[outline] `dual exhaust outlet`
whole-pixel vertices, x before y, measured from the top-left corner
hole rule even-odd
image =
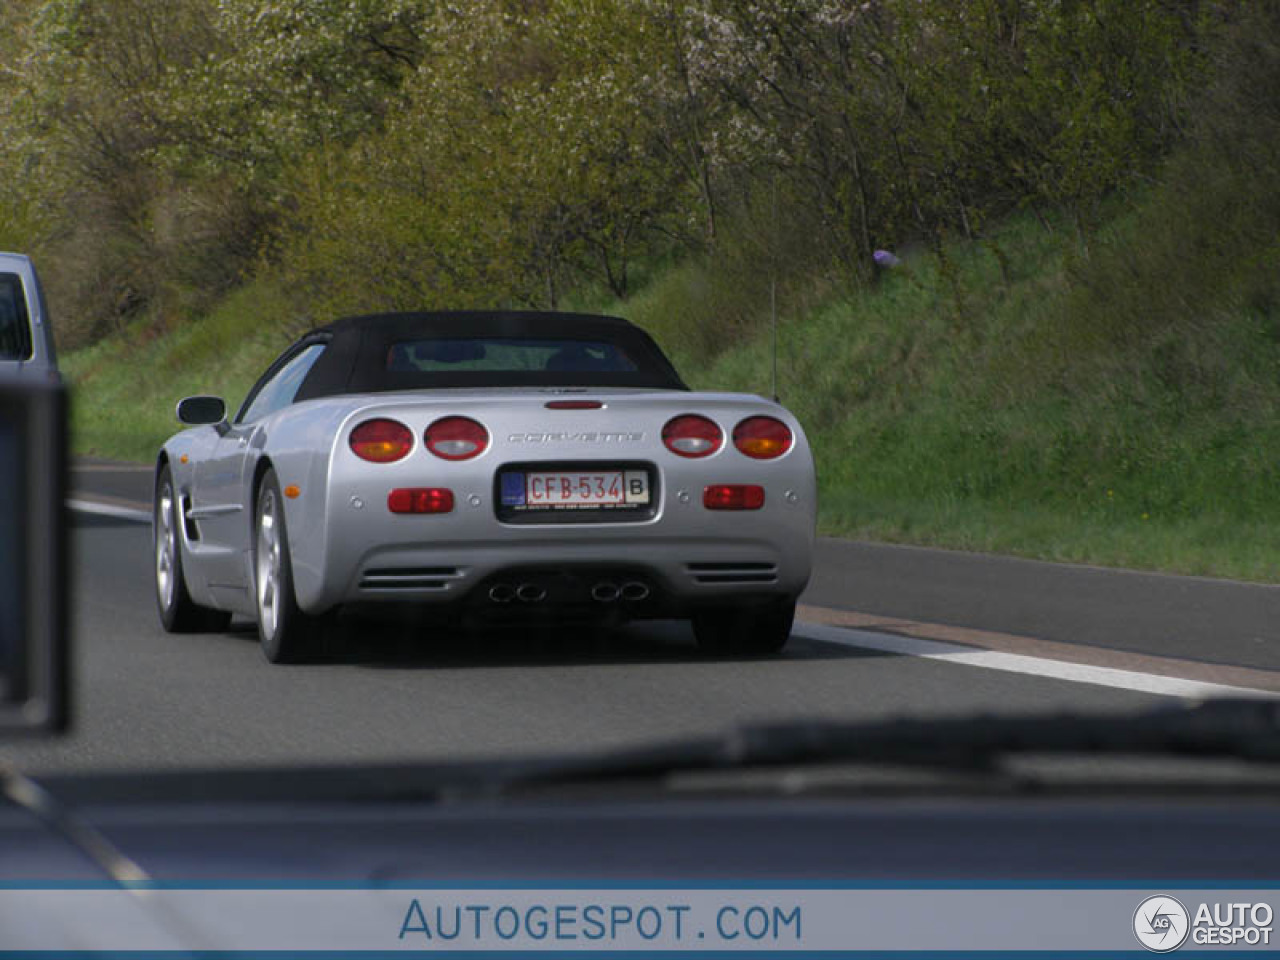
[[[611,603],[621,600],[633,602],[642,601],[650,596],[650,587],[642,581],[634,580],[625,582],[620,585],[611,581],[601,581],[593,585],[590,592],[593,600],[602,603]],[[517,600],[526,603],[539,603],[546,599],[547,591],[542,585],[526,582],[516,585],[505,583],[497,583],[491,587],[488,594],[491,601],[500,604],[506,604]]]
[[[547,591],[544,587],[534,583],[522,583],[518,585],[499,583],[490,588],[489,595],[490,600],[496,603],[504,604],[517,600],[527,603],[538,603],[545,599]]]
[[[620,585],[609,581],[602,581],[592,586],[591,595],[594,600],[601,603],[611,603],[620,600],[633,601],[642,601],[650,595],[650,589],[647,584],[640,581],[627,581]]]

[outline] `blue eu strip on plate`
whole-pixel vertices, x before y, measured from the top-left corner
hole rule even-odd
[[[525,502],[525,477],[523,473],[504,473],[501,477],[501,501],[503,506],[523,506]]]

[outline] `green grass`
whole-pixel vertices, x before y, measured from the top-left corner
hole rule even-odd
[[[1280,400],[1280,346],[1272,326],[1247,305],[1225,297],[1188,325],[1167,309],[1164,323],[1135,331],[1115,321],[1116,312],[1147,295],[1131,276],[1136,292],[1114,290],[1094,274],[1098,264],[1134,256],[1152,219],[1121,207],[1096,243],[1092,262],[1083,266],[1074,239],[1026,217],[1010,221],[986,243],[952,247],[944,265],[932,256],[917,256],[870,291],[831,298],[819,308],[784,319],[779,332],[779,394],[805,425],[816,452],[821,492],[820,529],[827,534],[1272,582],[1280,580]],[[669,306],[693,273],[667,276],[658,290],[615,308],[647,326],[679,357],[693,386],[769,393],[771,339],[763,329],[707,358]]]
[[[279,292],[268,283],[254,283],[238,290],[210,314],[198,321],[167,332],[140,323],[125,333],[61,358],[64,372],[72,387],[71,441],[75,453],[147,462],[155,458],[163,441],[181,427],[174,415],[175,404],[183,397],[202,393],[223,396],[233,411],[263,370],[301,328],[290,324],[287,304]]]

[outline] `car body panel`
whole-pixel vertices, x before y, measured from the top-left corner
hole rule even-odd
[[[565,571],[613,570],[643,578],[656,595],[648,614],[682,615],[703,605],[764,597],[795,599],[808,583],[815,528],[816,492],[812,455],[801,424],[780,405],[752,395],[651,388],[522,386],[442,389],[336,395],[295,402],[252,423],[224,423],[185,430],[166,443],[161,460],[169,462],[184,515],[183,558],[191,597],[199,604],[254,616],[252,551],[258,480],[270,465],[286,495],[283,501],[296,596],[300,609],[316,615],[346,604],[400,602],[441,608],[472,599],[506,571],[531,571],[550,578]],[[644,518],[504,520],[496,514],[497,473],[509,464],[551,464],[589,468],[644,465],[652,471],[653,515]],[[431,423],[444,416],[467,416],[485,425],[490,445],[474,459],[448,462],[427,451],[423,435]],[[349,445],[351,430],[368,419],[384,417],[402,422],[416,438],[412,452],[395,463],[373,463],[358,458]],[[700,460],[677,456],[663,444],[662,429],[675,415],[695,413],[718,422],[725,438],[720,450]],[[785,422],[795,438],[791,449],[773,461],[752,460],[732,446],[733,426],[755,414]],[[390,490],[405,487],[444,487],[454,492],[454,510],[441,514],[394,514],[387,507]],[[748,512],[707,510],[702,501],[704,486],[750,482],[766,489],[764,507]],[[598,401],[598,409],[548,410],[547,402],[564,399]]]
[[[0,354],[0,376],[32,376],[58,380],[58,369],[53,335],[44,294],[37,272],[28,256],[15,253],[0,253],[0,278],[16,278],[21,288],[30,334],[30,353],[23,357],[11,357]]]

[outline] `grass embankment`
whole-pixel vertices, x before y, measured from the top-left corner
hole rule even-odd
[[[1250,281],[1271,272],[1276,250],[1263,251],[1246,278],[1208,263],[1187,263],[1165,220],[1177,209],[1158,196],[1141,207],[1120,209],[1094,241],[1086,261],[1071,230],[1047,228],[1030,217],[1014,219],[984,242],[954,245],[944,258],[918,254],[865,292],[813,298],[818,305],[782,323],[779,339],[779,393],[805,425],[816,451],[822,495],[821,530],[830,534],[1267,581],[1280,581],[1280,334],[1273,309],[1274,283]],[[74,435],[78,452],[147,460],[174,428],[173,403],[184,394],[213,391],[237,403],[255,376],[289,338],[287,301],[261,282],[244,289],[199,323],[160,335],[125,334],[67,358],[66,368],[76,388]],[[767,327],[713,332],[716,303],[703,268],[686,264],[659,274],[631,301],[611,307],[653,331],[696,388],[769,392],[771,339]]]
[[[989,242],[953,248],[944,264],[928,256],[903,265],[873,291],[834,300],[782,327],[779,340],[779,394],[805,424],[816,450],[822,494],[821,526],[824,533],[1074,561],[1271,581],[1280,580],[1280,345],[1275,321],[1265,320],[1254,290],[1205,310],[1193,324],[1159,320],[1166,301],[1205,292],[1201,277],[1168,274],[1177,251],[1152,251],[1142,238],[1161,212],[1121,213],[1095,243],[1091,263],[1081,263],[1074,241],[1027,218],[1010,224]],[[697,279],[677,272],[646,291],[627,311],[672,344],[694,386],[768,391],[770,362],[767,332],[698,363],[697,350],[679,336],[678,287]],[[1125,322],[1130,310],[1143,322]]]
[[[236,292],[207,317],[167,332],[158,325],[140,324],[85,349],[60,356],[64,374],[72,386],[72,446],[75,453],[143,462],[153,461],[163,441],[181,427],[175,418],[175,403],[186,396],[204,393],[225,397],[232,411],[268,364],[302,328],[290,328],[286,303],[269,283],[253,283]]]

